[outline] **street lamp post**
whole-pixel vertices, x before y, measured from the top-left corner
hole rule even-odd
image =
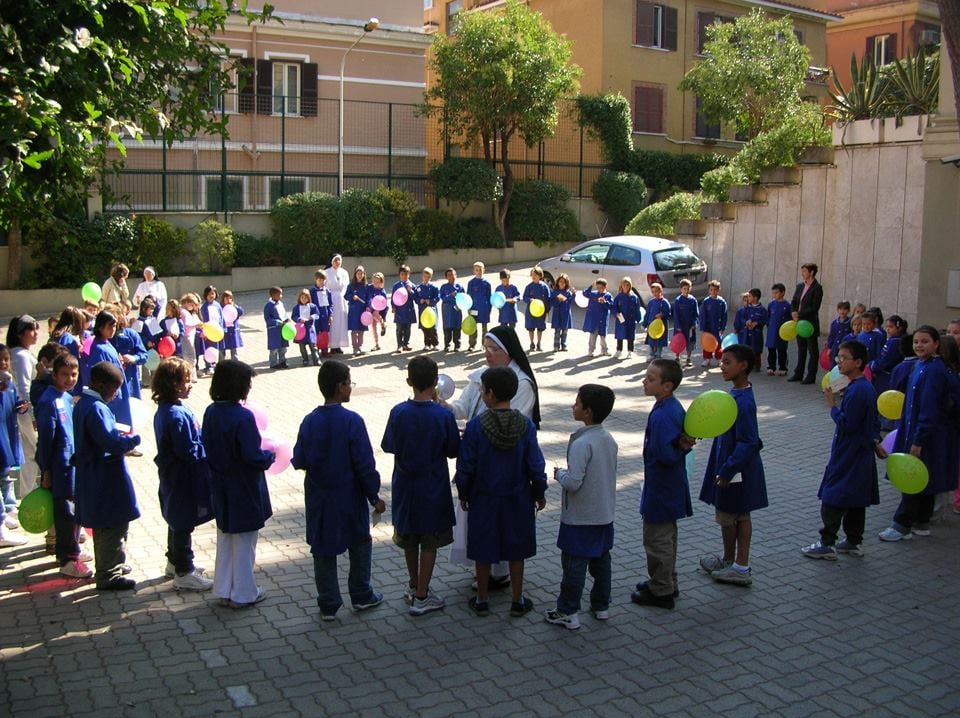
[[[344,53],[341,59],[339,79],[339,110],[338,143],[338,173],[337,196],[342,195],[344,182],[344,79],[346,58],[349,54],[361,41],[369,33],[376,29],[379,25],[379,21],[376,17],[371,19],[363,25],[363,32],[350,46]]]

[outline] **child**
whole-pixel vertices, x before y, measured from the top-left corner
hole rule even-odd
[[[181,402],[188,398],[192,388],[190,365],[180,357],[172,357],[162,361],[153,376],[152,397],[158,406],[153,422],[156,440],[160,506],[163,517],[167,523],[167,573],[174,576],[173,587],[178,590],[207,591],[213,587],[213,581],[204,577],[194,564],[191,535],[195,527],[213,519],[210,485],[210,473],[205,450],[200,438],[200,429],[193,412]]]
[[[141,300],[139,307],[139,315],[128,327],[123,326],[118,320],[118,331],[124,328],[128,328],[140,336],[140,342],[145,351],[156,350],[156,345],[162,330],[154,315],[155,307],[155,301],[151,295]],[[144,361],[140,366],[140,384],[149,386],[153,374]],[[115,309],[105,306],[104,308],[116,317],[122,318],[123,312],[116,313]],[[81,360],[81,377],[84,376],[84,362]]]
[[[461,506],[468,514],[468,557],[476,562],[477,596],[470,599],[469,607],[478,616],[489,615],[488,592],[492,564],[508,560],[512,592],[511,617],[521,617],[533,609],[533,603],[522,595],[524,560],[536,554],[535,512],[545,508],[546,476],[544,472],[544,461],[533,422],[518,411],[510,409],[510,401],[518,390],[517,374],[507,366],[486,369],[481,376],[482,398],[487,410],[468,422],[462,438],[455,479]]]
[[[858,340],[858,338],[863,329],[863,319],[862,314],[858,315],[854,314],[851,318],[850,323],[850,333],[845,336],[842,341]]]
[[[726,329],[728,318],[726,301],[720,295],[721,283],[717,280],[711,280],[708,284],[709,295],[701,304],[699,320],[701,333],[710,333],[718,341],[715,351],[711,352],[704,349],[701,367],[718,366],[723,352],[720,342]]]
[[[17,391],[10,374],[11,354],[6,346],[0,344],[0,510],[4,511],[0,519],[0,547],[20,546],[27,543],[27,539],[11,532],[19,527],[14,486],[14,480],[10,475],[14,467],[22,466],[23,456],[21,449],[18,421],[19,416],[29,409],[29,404],[18,398]]]
[[[552,293],[550,301],[551,327],[554,331],[554,351],[567,351],[567,334],[572,325],[572,311],[574,296],[574,292],[570,285],[569,276],[562,272],[556,279],[555,288]]]
[[[603,277],[595,280],[593,288],[583,290],[583,294],[588,300],[588,305],[584,314],[583,331],[589,333],[587,357],[592,357],[596,346],[597,337],[600,337],[601,355],[609,355],[606,341],[607,323],[608,316],[613,307],[613,299],[610,293],[606,291],[607,283]]]
[[[473,350],[476,346],[478,335],[481,339],[486,335],[490,318],[492,288],[489,282],[483,278],[485,267],[483,262],[478,261],[473,264],[474,275],[467,284],[467,291],[473,302],[469,314],[474,317],[481,331],[474,332],[469,339],[468,350]]]
[[[31,316],[25,314],[12,318],[8,327],[6,342],[10,356],[10,364],[6,371],[12,372],[13,383],[19,403],[25,403],[29,396],[30,383],[34,376],[37,361],[30,349],[38,342],[39,323]],[[19,479],[19,495],[21,499],[36,487],[39,479],[39,471],[35,461],[36,447],[36,434],[33,424],[34,418],[28,403],[25,410],[15,413],[17,428],[23,456]]]
[[[333,314],[332,310],[333,300],[331,292],[325,287],[326,281],[326,273],[319,268],[315,273],[315,285],[310,288],[310,294],[311,302],[317,307],[318,317],[315,323],[315,330],[317,334],[317,345],[320,350],[321,357],[329,357],[331,351],[329,345],[330,339],[329,335],[333,319]]]
[[[828,335],[827,344],[830,348],[830,353],[831,359],[835,361],[839,350],[840,345],[851,332],[850,305],[850,301],[839,301],[836,307],[837,311],[837,317],[831,323]]]
[[[415,296],[419,310],[418,318],[422,318],[424,311],[429,308],[435,308],[439,300],[439,289],[431,283],[433,272],[432,268],[426,267],[422,270],[421,283],[417,288]],[[435,324],[428,328],[421,323],[425,350],[437,349],[439,341]]]
[[[282,337],[281,328],[288,320],[288,316],[282,301],[283,291],[279,286],[272,286],[269,291],[269,299],[264,306],[263,314],[267,332],[267,346],[269,353],[269,368],[274,369],[287,369],[286,356],[288,341]]]
[[[200,308],[200,316],[204,324],[211,324],[225,333],[225,327],[223,319],[221,305],[217,302],[218,292],[215,286],[209,285],[203,289],[204,302]],[[223,338],[217,342],[213,342],[203,337],[203,350],[205,365],[205,371],[209,374],[217,361],[223,361],[225,354],[225,346]],[[217,351],[216,361],[211,362],[207,357],[207,350],[214,346]]]
[[[94,327],[94,336],[86,362],[81,365],[81,376],[84,386],[91,386],[90,367],[100,362],[108,362],[114,365],[124,377],[123,363],[116,349],[111,342],[117,331],[118,323],[116,318],[111,312],[104,310],[97,315]],[[111,400],[103,400],[108,404],[112,414],[111,419],[132,429],[132,421],[129,401],[130,397],[130,385],[124,380],[118,391],[111,393]]]
[[[441,303],[441,307],[444,337],[444,351],[448,353],[452,341],[454,351],[459,351],[461,338],[462,314],[456,303],[456,295],[464,292],[463,286],[456,282],[457,276],[456,271],[452,268],[447,268],[445,272],[446,283],[439,288],[439,296]]]
[[[541,351],[542,332],[546,327],[546,312],[550,304],[550,289],[543,280],[544,272],[539,266],[534,266],[530,273],[531,282],[524,288],[523,299],[526,304],[525,317],[525,328],[527,329],[530,341],[530,351]],[[540,300],[544,306],[544,313],[539,316],[534,316],[530,310],[530,303],[535,299]],[[536,341],[533,340],[536,333]]]
[[[504,295],[504,302],[499,311],[498,316],[499,324],[507,326],[511,328],[515,328],[517,321],[516,306],[520,293],[516,286],[511,284],[511,273],[509,269],[502,269],[499,273],[500,285],[494,290]]]
[[[399,267],[399,279],[391,288],[391,300],[396,328],[397,352],[406,351],[411,351],[410,343],[411,327],[417,320],[415,293],[416,289],[410,280],[410,267],[404,264]],[[401,288],[406,292],[407,299],[401,304],[397,304],[394,299]],[[474,341],[476,335],[472,336],[470,342]]]
[[[67,306],[63,310],[54,328],[50,333],[49,341],[57,343],[65,347],[73,356],[79,360],[84,333],[88,324],[93,318],[84,311],[72,306]]]
[[[615,358],[619,359],[625,339],[627,343],[627,357],[634,351],[634,346],[636,327],[640,311],[640,303],[639,298],[633,291],[632,280],[628,277],[624,277],[620,282],[618,294],[614,297],[611,311],[616,317],[615,331],[616,347]]]
[[[654,281],[650,286],[653,297],[647,305],[643,322],[643,326],[648,329],[645,344],[651,347],[651,357],[655,359],[661,358],[663,348],[668,344],[667,329],[672,313],[670,302],[663,297],[662,285]],[[664,326],[664,330],[660,337],[654,339],[649,332],[649,326],[655,319],[660,319]]]
[[[128,398],[141,399],[140,369],[147,363],[147,351],[143,345],[139,335],[127,326],[122,305],[107,305],[108,310],[116,319],[116,330],[110,339],[110,343],[116,351],[124,373]],[[132,455],[140,455],[138,451],[134,451]],[[157,342],[162,337],[158,333]]]
[[[771,288],[773,299],[767,307],[767,332],[765,344],[767,348],[767,376],[773,376],[776,370],[777,376],[787,376],[787,355],[788,343],[779,336],[780,327],[786,321],[790,320],[792,310],[790,302],[785,299],[786,286],[781,283],[776,283]]]
[[[855,341],[843,342],[838,348],[837,365],[841,374],[851,380],[842,394],[842,404],[837,408],[836,397],[828,386],[824,393],[831,416],[836,426],[830,455],[818,493],[821,502],[821,516],[823,523],[820,540],[800,550],[808,558],[836,561],[838,552],[863,557],[862,547],[866,507],[879,503],[878,478],[875,457],[886,458],[886,451],[880,446],[876,391],[863,376],[867,355],[866,347]],[[845,539],[837,544],[837,537],[842,523]]]
[[[297,335],[300,337],[295,339],[295,343],[298,344],[303,366],[309,366],[311,358],[314,366],[320,365],[316,345],[316,322],[319,317],[319,311],[315,304],[311,302],[310,291],[304,288],[298,294],[298,302],[294,307],[291,313],[291,319],[298,328]],[[311,355],[308,359],[308,350]]]
[[[174,342],[175,347],[174,356],[183,356],[182,342],[184,331],[184,326],[180,316],[181,312],[179,302],[175,299],[169,299],[165,309],[165,316],[164,320],[160,322],[161,330],[161,339],[164,337],[170,337]]]
[[[273,514],[264,471],[275,461],[275,453],[261,449],[261,437],[253,413],[241,404],[248,396],[255,373],[252,367],[242,362],[227,360],[217,364],[210,387],[210,396],[213,401],[204,413],[201,441],[205,449],[210,472],[211,501],[217,528],[217,548],[213,590],[221,606],[244,609],[265,599],[265,591],[256,584],[254,574],[256,545],[259,531]]]
[[[866,312],[867,308],[863,303],[858,303],[854,305],[853,309],[852,318],[861,317]]]
[[[737,314],[742,320],[741,326],[737,328],[739,343],[749,346],[755,351],[754,371],[760,371],[762,361],[763,337],[763,329],[767,320],[767,314],[760,301],[762,294],[760,288],[754,288],[745,294],[746,304]]]
[[[876,312],[871,309],[866,311],[862,316],[862,329],[856,339],[862,343],[867,347],[868,355],[868,362],[872,362],[877,359],[886,338],[884,334],[879,328],[879,318]]]
[[[63,354],[70,354],[66,347],[56,343],[48,342],[42,346],[38,352],[37,358],[36,377],[30,382],[29,401],[35,412],[40,400],[46,389],[53,385],[53,363],[57,357]],[[79,382],[73,382],[75,386]]]
[[[114,362],[100,361],[90,366],[88,383],[74,409],[73,415],[76,517],[80,525],[94,529],[93,540],[94,545],[96,586],[98,590],[120,591],[133,589],[136,582],[123,576],[126,562],[126,545],[129,523],[140,516],[133,484],[125,464],[124,455],[141,443],[137,434],[123,434],[117,429],[110,405],[115,395],[125,384],[122,370]],[[98,323],[107,312],[101,312],[96,319]]]
[[[901,351],[903,358],[901,362],[892,370],[888,385],[888,389],[896,390],[905,394],[909,378],[916,363],[917,359],[913,349],[913,335],[908,333],[901,337]]]
[[[644,394],[655,398],[655,403],[648,418],[643,444],[644,480],[640,509],[643,520],[643,537],[649,581],[638,583],[630,599],[638,605],[672,609],[679,594],[676,570],[677,536],[677,519],[693,516],[685,460],[695,441],[684,433],[685,410],[674,395],[682,379],[682,370],[677,361],[656,359],[648,368],[643,381]]]
[[[79,544],[80,526],[76,518],[73,504],[75,492],[75,469],[70,460],[74,454],[73,401],[71,393],[79,380],[79,361],[65,350],[54,361],[51,374],[52,383],[38,401],[35,410],[38,432],[37,460],[41,473],[41,486],[52,491],[56,547],[55,551],[61,575],[75,578],[90,578],[94,572],[84,563],[93,557],[81,551]]]
[[[680,284],[680,295],[674,302],[673,308],[674,314],[674,334],[683,334],[686,342],[686,367],[692,367],[692,354],[696,341],[696,327],[699,316],[699,304],[695,297],[691,296],[692,282],[688,279],[681,279]],[[676,359],[679,361],[679,354]]]
[[[224,338],[223,342],[225,350],[229,350],[231,359],[237,360],[237,350],[244,345],[241,333],[241,329],[239,319],[244,313],[243,307],[235,303],[234,296],[231,290],[224,290],[221,299],[221,309],[231,306],[236,312],[236,319],[227,320],[226,316],[224,316]]]
[[[370,327],[374,343],[373,351],[380,351],[379,337],[386,335],[387,314],[385,309],[383,312],[372,307],[372,302],[376,296],[381,296],[386,300],[386,290],[384,289],[385,277],[382,272],[376,272],[372,277],[372,286],[368,288],[368,302],[371,306],[368,311],[370,311],[372,316],[372,322]]]
[[[304,482],[307,536],[313,558],[321,621],[333,621],[342,602],[337,575],[337,556],[347,551],[350,565],[348,584],[353,611],[361,612],[379,605],[383,599],[382,594],[373,590],[370,582],[372,549],[368,503],[378,515],[384,513],[386,504],[379,498],[380,480],[365,423],[361,417],[342,405],[350,400],[353,385],[348,366],[336,360],[328,360],[322,364],[318,373],[318,385],[325,401],[302,420],[294,449],[292,463],[295,468],[307,471]]]
[[[748,586],[752,583],[749,554],[752,531],[751,512],[768,506],[764,473],[760,452],[763,446],[759,436],[756,414],[756,404],[749,378],[754,354],[750,347],[734,344],[723,351],[720,364],[724,380],[732,383],[731,393],[737,404],[736,422],[726,433],[714,439],[699,498],[716,509],[716,521],[721,527],[723,542],[723,557],[713,556],[701,558],[700,565],[717,582]]]
[[[455,522],[447,458],[457,458],[460,440],[459,431],[452,413],[433,401],[438,373],[437,363],[428,357],[422,356],[411,359],[407,366],[407,384],[413,388],[414,397],[394,407],[391,411],[381,443],[382,451],[395,455],[392,485],[394,534],[392,541],[404,551],[409,577],[408,603],[410,615],[418,616],[444,608],[444,599],[431,591],[430,586],[438,549],[453,542],[453,526]],[[424,436],[432,437],[429,443],[423,443]]]
[[[890,379],[892,371],[903,359],[901,347],[902,339],[908,328],[908,323],[898,315],[891,315],[885,322],[886,339],[876,359],[868,364],[872,374],[872,384],[878,395],[885,391],[889,388]]]
[[[580,387],[572,409],[574,420],[585,425],[570,435],[567,448],[567,469],[555,468],[554,477],[562,486],[561,514],[557,545],[560,549],[563,574],[556,608],[545,613],[546,622],[575,630],[580,627],[579,614],[582,594],[588,569],[594,581],[590,596],[591,613],[599,620],[608,620],[611,595],[611,566],[610,551],[613,545],[618,445],[602,423],[612,410],[614,403],[614,393],[608,387],[596,384],[587,384]]]
[[[184,329],[182,345],[183,356],[193,368],[195,372],[199,374],[199,367],[197,347],[197,343],[199,336],[197,329],[201,323],[198,312],[199,300],[196,294],[186,293],[180,297],[181,319]],[[196,381],[195,376],[192,381]]]
[[[369,289],[366,278],[365,269],[362,265],[358,265],[354,272],[352,280],[348,286],[345,294],[348,305],[348,311],[347,322],[351,337],[351,342],[354,356],[365,354],[362,348],[364,338],[368,327],[362,321],[362,315],[369,310]]]

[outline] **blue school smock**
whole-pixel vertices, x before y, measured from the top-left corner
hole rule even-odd
[[[696,328],[699,315],[699,304],[696,298],[689,294],[685,296],[681,294],[674,301],[673,307],[674,317],[674,334],[679,333],[684,335],[687,344],[688,350],[692,348],[696,340]]]
[[[29,390],[29,400],[31,405],[35,410],[46,389],[52,386],[52,374],[46,374],[46,376],[34,378],[31,382]]]
[[[859,508],[879,504],[878,477],[874,446],[879,440],[880,425],[877,410],[877,394],[872,385],[865,378],[861,377],[850,383],[844,391],[841,406],[831,408],[831,417],[836,425],[831,451],[817,496],[824,504],[841,508]]]
[[[679,447],[678,440],[683,431],[685,412],[680,402],[673,395],[655,403],[649,415],[644,435],[643,451],[644,469],[644,481],[640,504],[640,512],[645,521],[653,523],[671,522],[693,515],[685,458],[689,451]]]
[[[417,322],[417,316],[416,287],[409,281],[405,282],[398,280],[391,286],[390,301],[393,311],[395,324],[402,325],[411,325]],[[406,302],[401,305],[394,304],[393,295],[401,288],[406,289],[408,297]]]
[[[584,314],[583,331],[589,333],[596,332],[602,335],[607,334],[607,324],[608,316],[613,308],[613,296],[608,292],[600,292],[592,288],[586,288],[582,293],[588,300],[588,305]]]
[[[224,334],[223,345],[224,349],[237,349],[244,346],[241,330],[240,319],[245,313],[243,308],[239,305],[235,303],[233,305],[237,311],[237,318],[232,325],[228,326],[224,320]]]
[[[313,555],[330,557],[338,555],[370,538],[370,523],[369,508],[379,500],[380,476],[376,469],[374,455],[365,424],[360,415],[338,404],[320,405],[302,420],[294,448],[292,462],[295,468],[306,471],[304,490],[306,514],[306,539]]]
[[[535,500],[543,499],[546,489],[545,461],[537,440],[536,428],[528,418],[526,432],[512,448],[504,449],[495,447],[484,434],[479,416],[467,423],[460,446],[455,477],[459,499],[469,501],[467,557],[479,563],[522,560],[536,555]]]
[[[175,347],[174,356],[182,356],[182,343],[185,333],[185,329],[182,320],[178,317],[166,317],[160,321],[161,331],[161,338],[165,337],[169,337],[174,341]],[[173,332],[175,327],[176,333]]]
[[[516,304],[508,301],[498,310],[498,320],[500,325],[511,324],[517,324]],[[508,299],[514,299],[520,296],[519,290],[512,284],[505,286],[501,284],[494,290],[504,295]]]
[[[566,290],[554,289],[551,295],[550,302],[551,329],[568,329],[572,328],[572,307],[575,297],[573,290]]]
[[[200,315],[203,322],[212,324],[220,328],[225,331],[225,327],[222,315],[222,307],[217,301],[202,303],[200,309]],[[212,346],[216,346],[218,350],[224,349],[224,340],[215,343],[205,339],[205,348]]]
[[[640,305],[639,298],[633,292],[625,293],[619,292],[613,299],[611,312],[615,322],[615,339],[622,340],[634,341],[636,333],[636,325],[639,317]],[[622,315],[624,319],[622,323],[617,315]]]
[[[155,318],[151,316],[139,315],[127,328],[138,334],[145,349],[155,349],[161,332],[155,333],[148,326],[147,321]],[[118,327],[117,334],[121,331]]]
[[[81,344],[79,340],[69,332],[64,332],[56,339],[57,343],[65,347],[79,362],[81,351]]]
[[[787,342],[779,337],[779,333],[780,327],[784,322],[792,320],[792,308],[790,302],[786,300],[773,300],[768,304],[767,311],[767,328],[765,344],[766,348],[776,348],[779,346],[786,346]]]
[[[901,337],[890,337],[883,345],[877,358],[868,364],[873,376],[872,383],[878,395],[889,388],[893,369],[903,361],[901,346]]]
[[[384,299],[388,299],[385,287],[378,288],[371,284],[368,287],[368,309],[371,313],[376,312],[382,317],[385,322],[388,311],[387,309],[381,310],[377,310],[373,309],[372,303],[375,297],[380,296],[384,297]],[[389,300],[386,305],[389,307]]]
[[[273,514],[264,470],[274,462],[271,453],[261,449],[261,438],[253,413],[239,403],[228,401],[216,401],[208,406],[204,414],[201,435],[201,440],[206,452],[209,469],[212,506],[218,530],[225,533],[245,533],[259,530]]]
[[[439,301],[439,289],[433,284],[426,282],[417,286],[415,299],[418,307],[418,317],[423,314],[424,309],[431,307],[435,307]]]
[[[182,404],[159,403],[153,422],[158,453],[154,460],[158,468],[159,485],[158,493],[162,516],[173,531],[188,531],[213,519],[213,513],[210,486],[210,471],[196,418],[191,410]]]
[[[831,353],[831,357],[835,360],[840,345],[851,332],[851,318],[841,319],[838,315],[831,323],[828,335],[827,343],[830,348]]]
[[[439,295],[441,306],[442,326],[444,330],[460,329],[462,325],[462,313],[456,304],[456,295],[464,292],[464,288],[458,283],[448,283],[442,285],[439,289]]]
[[[400,534],[428,534],[445,532],[455,524],[453,500],[447,458],[457,458],[460,441],[459,431],[452,413],[435,402],[407,400],[391,410],[381,443],[381,450],[395,455],[392,479],[392,516],[395,529]]]
[[[351,282],[348,286],[344,296],[348,306],[348,310],[347,323],[349,331],[367,331],[368,327],[361,322],[361,315],[369,309],[369,293],[367,284],[358,284]]]
[[[115,527],[139,518],[140,514],[133,483],[125,465],[124,455],[141,443],[139,435],[124,435],[117,429],[113,413],[98,393],[85,388],[74,408],[73,423],[75,448],[73,462],[75,469],[75,512],[80,525],[94,529]]]
[[[315,323],[315,329],[317,333],[330,331],[330,322],[332,314],[332,295],[328,289],[314,286],[310,288],[311,302],[317,307],[318,313],[318,317]]]
[[[950,384],[947,367],[938,355],[926,360],[917,360],[908,379],[903,411],[894,446],[894,452],[909,453],[912,446],[916,445],[922,448],[921,459],[928,469],[929,483],[921,493],[929,496],[944,492],[956,486],[957,474],[948,475],[951,449],[948,444],[953,435],[949,422],[950,414]]]
[[[118,353],[115,348],[109,341],[95,338],[91,344],[90,351],[85,369],[85,376],[82,377],[84,386],[89,386],[90,368],[100,362],[105,361],[112,363],[120,370],[122,375],[126,375]],[[115,421],[130,426],[131,422],[131,414],[129,401],[130,397],[130,388],[126,380],[121,385],[109,406]]]
[[[129,328],[117,329],[117,330],[110,342],[119,356],[134,356],[135,362],[130,364],[122,364],[128,396],[139,399],[141,396],[140,367],[147,362],[147,351],[137,333]]]
[[[291,318],[294,322],[303,324],[306,329],[302,338],[298,340],[295,339],[295,343],[303,345],[314,345],[317,339],[316,322],[319,318],[319,309],[314,303],[303,304],[297,303],[291,311]]]
[[[17,405],[19,401],[14,384],[10,382],[0,393],[0,446],[0,469],[8,475],[13,466],[21,466],[24,458],[20,442]]]
[[[664,327],[664,333],[657,339],[652,338],[648,332],[646,336],[645,344],[654,348],[658,348],[667,346],[669,340],[668,333],[666,330],[669,325],[672,314],[671,306],[668,300],[664,298],[657,299],[653,298],[648,302],[645,315],[642,324],[647,329],[655,319],[657,314],[661,314]]]
[[[73,414],[74,408],[72,395],[50,386],[39,399],[35,411],[38,438],[36,460],[42,472],[48,473],[51,477],[51,487],[54,498],[67,499],[74,497],[75,487],[75,469],[71,462],[75,449],[74,445]]]
[[[525,288],[523,294],[523,300],[526,304],[524,325],[526,330],[542,330],[546,328],[547,314],[550,307],[550,290],[548,286],[545,282],[531,282]],[[538,317],[533,316],[529,310],[529,303],[534,299],[539,299],[543,302],[545,309],[545,313]]]
[[[267,346],[268,350],[274,350],[287,347],[289,343],[281,336],[281,328],[284,322],[287,318],[285,309],[283,308],[282,303],[271,299],[264,304],[263,314],[266,327],[267,339]]]
[[[759,436],[755,402],[752,387],[741,389],[731,389],[730,393],[736,401],[738,413],[734,426],[724,434],[714,439],[712,444],[699,499],[721,511],[737,514],[750,512],[768,506],[764,472],[760,454],[763,444]],[[728,481],[739,474],[742,480],[721,489],[715,485],[717,475]]]
[[[489,323],[491,312],[491,305],[490,300],[492,293],[492,288],[489,281],[481,277],[474,276],[467,284],[467,292],[470,296],[473,302],[470,312],[478,323],[482,324]]]
[[[858,334],[856,340],[863,344],[867,347],[868,359],[868,363],[873,361],[878,358],[881,349],[884,343],[884,336],[877,333],[877,330],[863,331]]]
[[[895,390],[906,393],[907,385],[910,376],[917,361],[917,357],[909,357],[905,359],[892,370],[887,389]]]
[[[757,353],[761,352],[763,348],[763,328],[767,319],[766,312],[761,305],[748,305],[740,308],[735,315],[734,328],[737,332],[739,343],[749,347]],[[751,329],[746,326],[748,321],[756,322],[757,326]]]
[[[715,298],[708,296],[701,302],[699,320],[700,328],[701,332],[706,332],[711,334],[719,340],[720,340],[726,329],[728,321],[727,304],[723,298],[719,296]]]

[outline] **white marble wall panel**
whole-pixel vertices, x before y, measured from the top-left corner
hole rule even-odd
[[[742,213],[738,207],[738,218],[734,226],[730,290],[731,294],[738,297],[741,292],[748,291],[753,285],[755,244],[756,210],[755,206],[744,206]]]

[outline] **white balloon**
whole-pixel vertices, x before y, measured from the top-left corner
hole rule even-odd
[[[444,401],[448,400],[453,396],[456,387],[453,379],[449,375],[443,374],[439,374],[437,381],[437,389],[439,397]]]

